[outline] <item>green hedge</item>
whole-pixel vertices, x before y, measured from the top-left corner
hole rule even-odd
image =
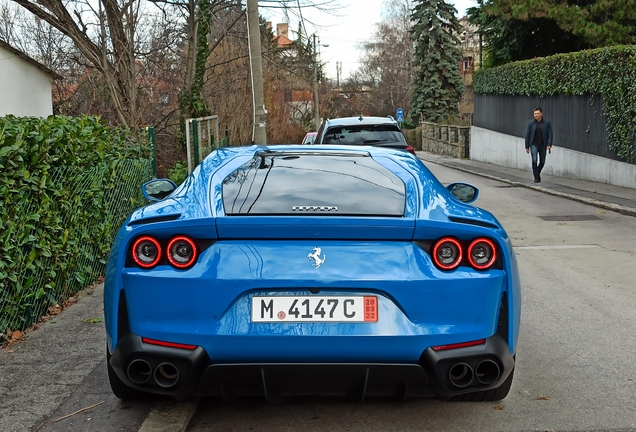
[[[10,330],[23,330],[39,320],[51,304],[60,303],[95,280],[103,274],[105,263],[115,232],[128,213],[143,203],[139,186],[152,177],[151,151],[147,143],[136,140],[129,131],[104,126],[98,117],[75,118],[58,116],[45,119],[8,116],[0,119],[0,333]]]
[[[419,126],[413,129],[403,129],[403,132],[409,145],[410,145],[417,151],[422,151],[422,135],[423,127]]]
[[[474,75],[474,92],[478,94],[523,95],[532,95],[547,96],[557,94],[575,95],[600,94],[603,99],[603,109],[606,119],[609,147],[617,152],[618,156],[630,162],[634,160],[636,153],[634,142],[636,135],[636,46],[615,46],[611,47],[557,55],[512,63],[495,68],[478,70]]]

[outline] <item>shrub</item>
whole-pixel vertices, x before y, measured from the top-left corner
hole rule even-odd
[[[45,119],[8,116],[0,119],[0,334],[8,328],[22,330],[38,320],[50,304],[59,303],[97,279],[102,272],[115,232],[129,212],[141,203],[139,185],[150,178],[152,172],[149,145],[135,139],[129,130],[111,128],[102,124],[98,117],[75,118],[58,116]]]
[[[186,162],[182,161],[176,162],[174,167],[168,170],[168,178],[173,181],[178,185],[182,183],[187,178],[188,174],[188,167]]]
[[[610,47],[556,55],[511,63],[495,68],[478,70],[474,75],[474,92],[478,94],[519,95],[532,95],[547,96],[556,94],[575,95],[598,94],[602,96],[610,149],[615,150],[619,157],[631,162],[635,156],[634,140],[636,136],[636,46],[613,46]]]

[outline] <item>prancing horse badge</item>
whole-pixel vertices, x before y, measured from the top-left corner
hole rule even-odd
[[[307,257],[308,259],[316,261],[315,262],[315,263],[311,265],[313,266],[317,269],[325,262],[326,258],[326,254],[323,254],[322,258],[320,257],[321,253],[321,248],[317,247],[316,247],[314,248],[313,249],[313,253],[309,253]]]

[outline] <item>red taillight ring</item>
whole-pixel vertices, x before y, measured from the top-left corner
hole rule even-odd
[[[167,256],[170,263],[175,267],[180,269],[184,269],[192,265],[195,261],[197,257],[197,250],[196,245],[193,240],[188,237],[184,236],[177,236],[172,239],[169,243],[167,249]],[[192,256],[185,262],[180,262],[176,261],[172,255],[172,248],[177,241],[184,241],[189,244],[192,249]]]
[[[159,261],[161,257],[161,247],[158,241],[152,237],[148,236],[142,236],[136,240],[133,244],[132,251],[132,256],[135,262],[139,267],[148,269],[154,267]],[[154,244],[157,249],[157,256],[153,261],[149,262],[145,262],[140,259],[137,254],[137,248],[143,241],[148,241]]]
[[[484,270],[490,268],[494,263],[496,259],[497,255],[495,245],[492,241],[486,238],[478,238],[471,243],[468,249],[468,258],[471,265],[476,269],[480,270]],[[491,249],[492,255],[488,261],[484,264],[479,264],[473,261],[472,256],[472,251],[475,246],[480,243],[486,243]]]
[[[435,245],[432,252],[434,262],[440,269],[445,270],[451,270],[459,266],[462,260],[462,249],[461,245],[459,241],[451,237],[447,237],[439,240]],[[451,264],[447,265],[440,262],[437,257],[437,252],[440,246],[445,243],[451,243],[456,246],[458,253],[457,259]]]

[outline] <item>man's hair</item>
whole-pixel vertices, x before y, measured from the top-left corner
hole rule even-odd
[[[536,107],[538,108],[535,108],[533,112],[536,111],[538,111],[542,113],[542,109],[540,107]]]

